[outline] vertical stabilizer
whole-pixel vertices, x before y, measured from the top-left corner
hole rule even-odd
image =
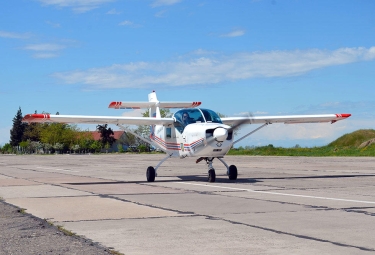
[[[159,106],[159,101],[157,99],[156,92],[154,91],[149,94],[148,93],[148,98],[149,102],[155,102],[155,104],[150,107],[149,110],[149,116],[152,117],[161,118]]]

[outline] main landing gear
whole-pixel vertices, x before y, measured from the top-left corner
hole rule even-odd
[[[149,166],[147,169],[146,173],[146,177],[148,182],[154,182],[155,180],[156,175],[157,177],[157,170],[163,162],[167,160],[168,158],[172,157],[173,154],[171,154],[167,156],[162,160],[160,161],[158,165],[154,168],[153,166]]]
[[[213,167],[212,163],[214,159],[213,157],[202,157],[195,161],[198,163],[203,160],[205,160],[207,164],[208,170],[208,182],[215,182],[216,180],[216,175],[215,170]],[[167,156],[154,168],[153,166],[149,166],[147,169],[146,173],[146,177],[148,182],[154,182],[157,175],[157,170],[164,161],[165,161],[173,155],[171,154]],[[216,158],[219,160],[224,164],[227,169],[227,173],[229,180],[236,180],[237,178],[238,173],[236,165],[232,165],[228,166],[222,158]]]
[[[216,180],[216,175],[215,170],[212,165],[213,159],[215,158],[211,157],[201,157],[195,162],[198,163],[203,160],[205,160],[207,164],[208,170],[208,182],[215,182]],[[225,166],[227,169],[227,174],[230,180],[236,180],[237,178],[238,173],[237,168],[235,165],[231,165],[229,166],[221,159],[223,158],[218,158]]]

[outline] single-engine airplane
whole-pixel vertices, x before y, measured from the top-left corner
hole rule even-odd
[[[228,166],[223,159],[233,145],[262,128],[269,124],[278,123],[292,124],[299,123],[312,123],[329,122],[334,123],[337,121],[348,118],[351,114],[296,115],[282,116],[269,116],[225,117],[221,118],[214,111],[197,107],[201,105],[201,102],[158,102],[155,90],[148,95],[148,102],[111,102],[108,108],[121,109],[149,109],[149,113],[151,117],[124,117],[102,116],[66,115],[34,114],[28,114],[24,116],[23,122],[50,122],[73,123],[96,124],[114,124],[126,132],[130,133],[165,152],[168,155],[158,163],[155,167],[151,166],[147,167],[146,176],[148,182],[153,182],[157,175],[157,171],[163,162],[169,158],[174,157],[186,158],[187,157],[197,157],[197,163],[203,160],[206,161],[208,169],[208,182],[215,182],[216,176],[213,166],[213,161],[215,157],[224,164],[227,170],[227,174],[230,180],[236,180],[238,173],[236,166],[232,165]],[[243,124],[262,124],[261,126],[250,132],[238,139],[234,139],[234,130]],[[123,124],[132,125],[150,125],[150,136],[147,138],[140,136],[125,126]],[[180,108],[169,118],[162,118],[160,114],[160,108]]]

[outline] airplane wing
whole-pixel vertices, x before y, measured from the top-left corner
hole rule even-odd
[[[221,119],[224,124],[231,125],[241,122],[244,124],[262,124],[266,123],[270,124],[275,123],[294,124],[301,123],[316,123],[329,122],[334,123],[337,121],[345,119],[351,116],[351,114],[323,114],[319,115],[300,115],[278,116],[261,116],[251,117],[253,116],[247,117],[226,117]]]
[[[116,124],[139,125],[164,125],[173,124],[173,118],[163,118],[141,117],[132,117],[110,116],[95,116],[73,115],[61,115],[39,114],[28,114],[24,116],[22,122],[40,122],[71,123],[94,124]]]

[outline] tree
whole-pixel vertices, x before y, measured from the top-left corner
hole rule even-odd
[[[80,131],[82,132],[78,132],[77,136],[77,140],[76,145],[78,145],[80,149],[85,151],[90,149],[91,144],[95,141],[94,140],[92,133],[88,131]]]
[[[2,152],[5,153],[12,153],[13,152],[12,148],[13,149],[11,145],[9,144],[11,143],[6,143],[2,148]]]
[[[25,130],[25,125],[22,121],[23,118],[21,109],[19,106],[19,111],[18,109],[17,113],[13,119],[13,126],[11,130],[10,131],[10,145],[13,146],[18,146],[20,142],[22,142],[23,135]]]
[[[29,141],[22,141],[22,143],[21,141],[19,145],[20,147],[22,152],[25,153],[27,153],[25,152],[29,153],[29,149],[30,143]]]
[[[50,124],[46,123],[25,123],[25,128],[24,133],[22,139],[24,141],[29,141],[27,140],[34,141],[40,141],[40,136],[42,129],[48,125]],[[37,114],[37,111],[35,111],[35,114]]]
[[[106,146],[107,144],[107,142],[110,146],[117,140],[113,137],[114,133],[112,129],[107,127],[109,125],[105,124],[103,125],[99,125],[97,126],[97,130],[98,130],[101,136],[101,142],[103,146]]]
[[[59,151],[65,149],[63,148],[68,149],[69,147],[72,143],[74,144],[77,139],[77,134],[78,130],[76,126],[60,123],[53,123],[45,126],[42,130],[40,136],[41,140],[44,144],[48,143],[54,146],[58,143],[62,147],[58,149]]]
[[[101,142],[94,140],[92,144],[90,145],[90,149],[94,151],[94,152],[98,152],[102,149],[102,145]]]

